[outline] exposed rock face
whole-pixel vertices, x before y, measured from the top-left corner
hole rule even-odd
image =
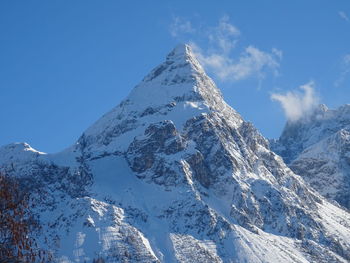
[[[0,149],[0,166],[13,176],[21,175],[23,179],[34,178],[40,181],[37,202],[37,212],[40,216],[49,241],[41,243],[54,251],[58,262],[84,262],[100,256],[108,262],[345,262],[350,260],[350,215],[340,208],[331,204],[304,184],[303,180],[289,169],[278,155],[269,150],[268,142],[255,128],[224,102],[220,92],[198,63],[188,46],[182,44],[169,54],[165,62],[151,72],[131,93],[123,102],[91,126],[72,147],[58,154],[48,155],[37,152],[33,149],[16,151],[9,146]],[[31,169],[38,164],[42,165],[40,169]]]
[[[350,174],[349,170],[350,140],[350,105],[345,105],[336,110],[330,110],[325,105],[321,105],[316,110],[311,117],[287,124],[279,140],[272,142],[271,146],[274,151],[281,155],[295,173],[301,175],[307,183],[324,196],[335,201],[349,209],[350,207]]]

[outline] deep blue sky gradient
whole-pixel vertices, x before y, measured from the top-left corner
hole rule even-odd
[[[166,54],[180,41],[187,41],[191,39],[179,39],[171,36],[169,28],[176,16],[203,26],[215,26],[223,15],[230,16],[230,22],[241,30],[240,47],[251,45],[267,52],[276,47],[284,52],[277,77],[267,76],[260,85],[255,78],[232,82],[224,82],[211,75],[221,89],[227,102],[242,114],[245,119],[252,121],[266,137],[278,137],[286,121],[281,107],[270,99],[271,93],[292,90],[311,80],[315,81],[316,89],[322,101],[333,108],[350,101],[350,76],[346,76],[339,86],[333,85],[343,70],[341,63],[343,56],[350,53],[350,23],[338,15],[341,10],[350,16],[350,2],[346,0],[340,1],[312,0],[280,1],[276,0],[258,1],[115,1],[69,0],[31,1],[0,1],[0,145],[15,142],[25,141],[40,151],[55,152],[63,149],[74,143],[83,131],[102,115],[118,104],[149,71],[163,61]]]

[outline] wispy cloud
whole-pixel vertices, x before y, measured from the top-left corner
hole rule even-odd
[[[299,90],[290,91],[284,94],[274,93],[271,95],[271,99],[279,102],[283,109],[286,117],[289,121],[294,122],[304,117],[307,117],[315,108],[319,103],[320,99],[316,94],[314,88],[315,85],[313,81],[312,81],[299,87],[302,92],[298,91]]]
[[[275,48],[268,52],[263,51],[252,45],[249,45],[240,49],[239,55],[234,56],[232,51],[237,51],[241,33],[239,29],[231,23],[228,16],[223,16],[215,27],[208,27],[195,30],[190,22],[182,19],[181,25],[191,25],[192,32],[191,39],[188,39],[196,56],[205,68],[212,73],[222,81],[238,81],[254,77],[260,80],[264,78],[267,73],[272,73],[277,76],[283,52]],[[174,20],[170,28],[171,34],[175,37],[179,36],[180,30],[176,30],[177,35],[172,33],[174,28],[182,28],[183,33],[190,33],[186,26],[179,26],[178,20]]]
[[[211,28],[207,28],[209,41],[211,42],[211,45],[218,46],[223,52],[227,53],[231,51],[235,46],[238,41],[238,38],[241,34],[238,28],[233,25],[229,22],[229,17],[227,16],[223,16],[219,21],[219,22],[218,26]]]
[[[334,82],[334,86],[337,87],[341,86],[345,80],[350,74],[350,54],[347,54],[342,57],[340,65],[341,70],[340,75],[336,81]]]
[[[280,56],[275,54],[272,50],[272,53],[264,52],[253,46],[247,46],[237,59],[234,59],[224,52],[223,53],[217,52],[210,52],[206,53],[192,42],[192,47],[197,57],[205,67],[211,70],[217,77],[223,81],[229,80],[234,81],[242,80],[254,76],[260,79],[262,79],[268,71],[272,71],[276,75],[278,74],[279,62]]]
[[[350,20],[346,13],[343,11],[339,11],[338,14],[341,18],[348,22],[350,22]]]
[[[172,24],[170,26],[170,32],[173,37],[177,37],[185,33],[195,33],[195,30],[192,25],[191,22],[180,17],[174,17],[173,20]]]
[[[350,66],[350,54],[346,54],[343,58],[343,62],[346,66]]]

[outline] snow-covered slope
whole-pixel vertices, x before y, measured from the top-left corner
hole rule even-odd
[[[59,154],[42,154],[28,147],[15,144],[0,149],[0,167],[11,175],[21,177],[24,187],[31,191],[36,199],[36,211],[44,228],[40,236],[42,246],[53,250],[58,262],[91,262],[93,258],[102,257],[108,262],[346,262],[350,260],[350,214],[340,208],[331,204],[305,185],[302,179],[291,171],[278,155],[269,150],[268,141],[249,123],[244,121],[239,114],[226,104],[212,80],[207,76],[187,45],[179,45],[168,55],[166,61],[156,68],[134,89],[128,97],[84,132],[76,144]]]
[[[350,144],[350,105],[345,105],[335,110],[328,109],[325,105],[320,105],[312,115],[296,122],[288,123],[287,124],[279,140],[272,142],[271,147],[276,153],[280,154],[289,165],[292,170],[303,177],[305,181],[324,196],[334,200],[345,207],[350,208]]]

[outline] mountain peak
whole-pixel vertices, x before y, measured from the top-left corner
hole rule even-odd
[[[319,104],[317,108],[318,112],[319,111],[325,112],[328,111],[328,107],[324,104]]]
[[[169,61],[173,62],[180,61],[186,62],[193,61],[194,58],[195,60],[195,56],[190,45],[186,44],[179,44],[167,55],[166,60]],[[198,63],[199,62],[195,63],[198,64]]]
[[[23,142],[19,143],[13,143],[0,147],[0,168],[7,160],[18,161],[23,161],[23,162],[31,159],[34,157],[41,155],[45,155],[45,153],[37,151],[28,144],[24,142],[22,143]]]
[[[171,59],[172,57],[181,56],[191,55],[192,51],[191,47],[187,44],[186,44],[180,43],[182,44],[178,44],[168,55],[167,58]]]
[[[214,108],[214,104],[221,104],[223,100],[221,93],[217,88],[215,84],[207,75],[195,56],[191,48],[188,44],[179,44],[167,55],[165,61],[151,71],[131,92],[124,102],[130,105],[137,105],[137,109],[131,109],[134,111],[139,111],[151,107],[162,107],[165,105],[182,102],[200,102]]]
[[[332,135],[342,129],[350,129],[350,105],[344,105],[336,109],[329,109],[325,104],[321,104],[317,107],[316,107],[311,115],[296,122],[287,123],[280,137],[272,147],[275,152],[283,157],[286,163],[290,163],[296,159],[298,155],[302,153],[306,149],[316,143]]]
[[[201,75],[205,74],[204,70],[196,58],[191,48],[188,44],[178,44],[166,57],[165,62],[161,64],[151,71],[143,80],[143,82],[156,81],[161,82],[161,84],[170,85],[179,84],[187,82],[193,83],[193,80],[195,80],[194,75]]]
[[[90,141],[97,141],[104,140],[100,144],[107,145],[112,141],[112,137],[117,137],[123,134],[127,131],[147,124],[151,122],[155,122],[175,117],[177,121],[175,122],[176,127],[181,128],[186,120],[199,115],[213,111],[224,112],[231,116],[236,116],[237,123],[241,123],[241,117],[231,108],[225,103],[219,90],[213,81],[209,78],[196,58],[189,45],[185,44],[180,44],[173,49],[167,56],[165,61],[151,71],[131,92],[122,102],[99,120],[87,130],[84,134],[90,138]],[[113,135],[113,136],[106,135],[106,133]],[[111,139],[106,141],[106,137]]]
[[[152,71],[145,80],[140,83],[125,100],[99,120],[82,135],[76,145],[60,153],[43,155],[36,152],[27,144],[14,144],[0,150],[0,171],[19,179],[19,189],[29,194],[31,207],[28,215],[34,217],[40,227],[39,231],[29,232],[28,237],[38,241],[38,248],[49,251],[53,261],[70,263],[99,261],[108,262],[238,262],[350,262],[350,214],[329,203],[311,189],[283,163],[280,157],[270,151],[266,140],[250,123],[246,122],[230,107],[225,103],[214,83],[204,72],[187,46],[183,45],[175,48],[163,63]]]

